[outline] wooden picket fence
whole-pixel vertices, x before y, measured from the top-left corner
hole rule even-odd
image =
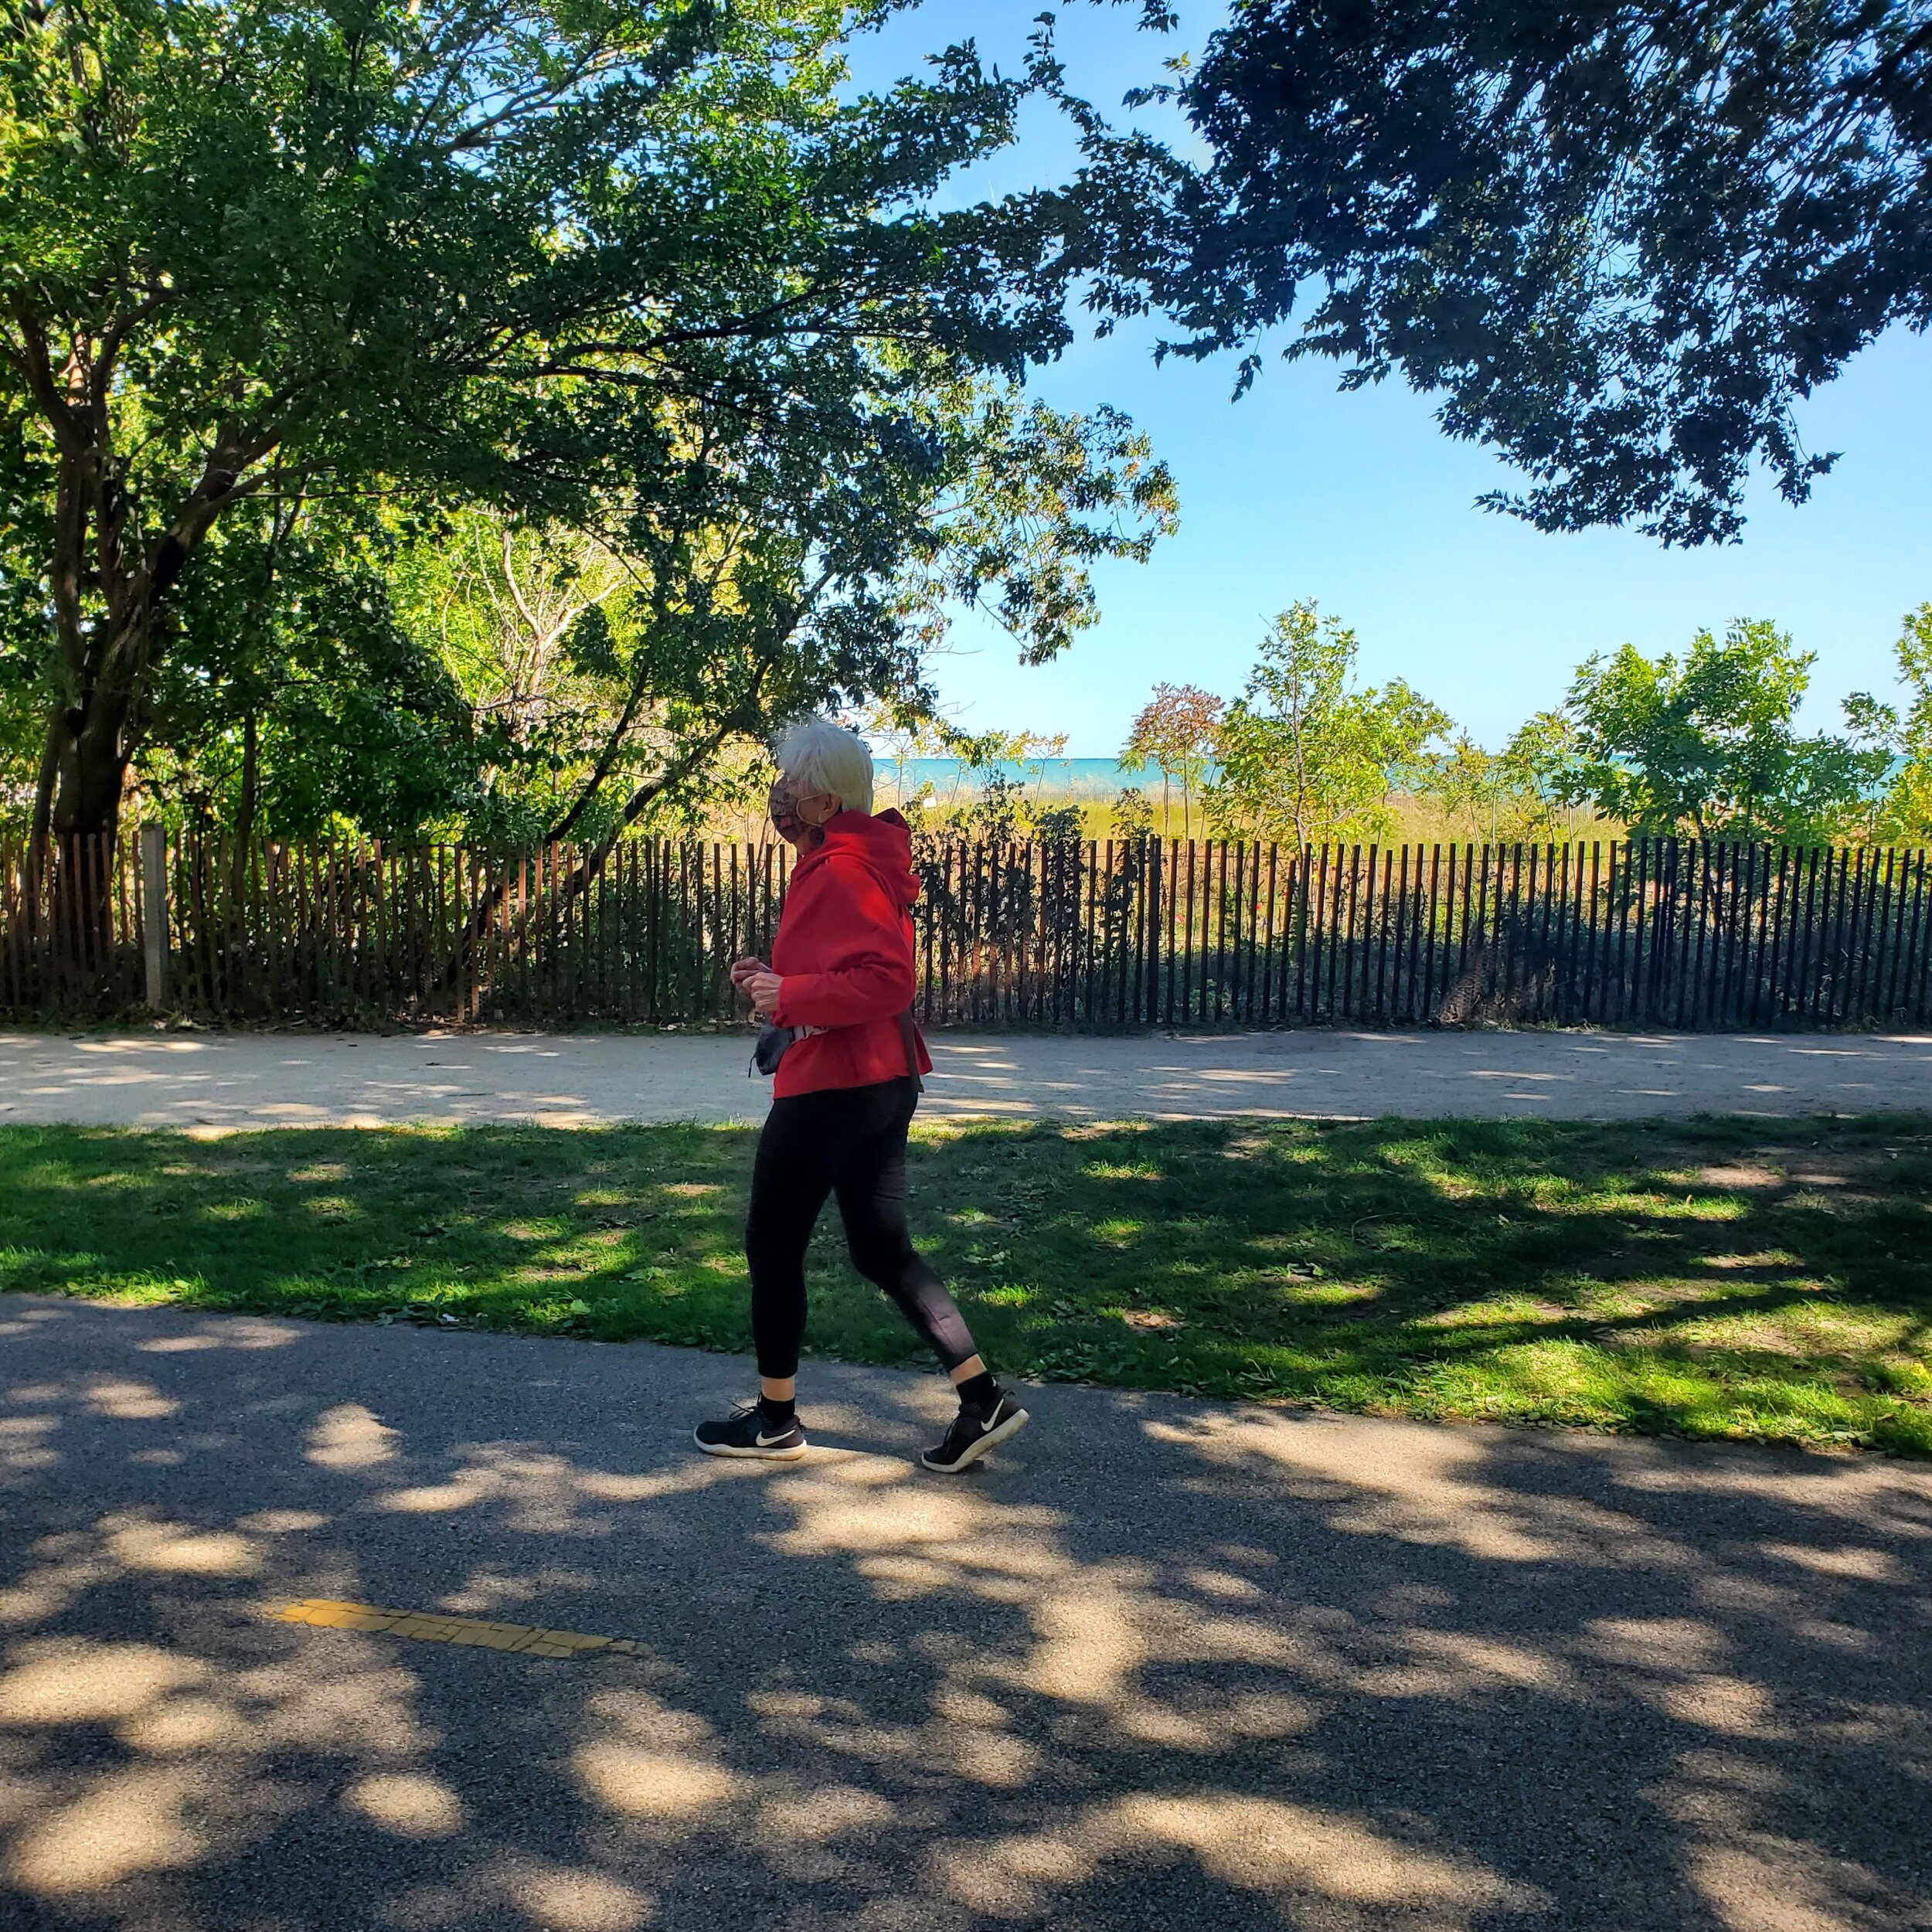
[[[1154,839],[1000,845],[922,838],[915,851],[924,887],[916,916],[920,1018],[928,1025],[1003,1029],[1536,1024],[1727,1029],[1923,1027],[1932,1016],[1932,925],[1924,849],[1801,848],[1668,841],[1555,845],[1312,847]],[[211,1022],[720,1026],[740,1017],[727,976],[733,958],[768,947],[791,871],[786,848],[657,840],[625,842],[598,868],[581,851],[301,845],[162,835],[151,826],[137,842],[70,841],[33,863],[22,849],[0,853],[0,1013],[17,1019],[117,1015],[144,1008]]]

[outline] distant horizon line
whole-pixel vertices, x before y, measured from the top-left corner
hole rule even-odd
[[[999,761],[975,767],[957,757],[924,757],[898,760],[874,753],[875,785],[877,791],[896,799],[917,794],[929,783],[937,793],[977,793],[997,774],[1035,795],[1063,798],[1113,798],[1123,789],[1159,791],[1163,781],[1157,766],[1131,772],[1115,757],[1066,757]],[[1211,766],[1202,774],[1203,783],[1215,774]],[[1179,792],[1179,781],[1168,781],[1172,790]]]

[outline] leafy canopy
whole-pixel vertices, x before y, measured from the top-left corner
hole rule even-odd
[[[1767,621],[1736,621],[1721,640],[1700,631],[1685,656],[1647,658],[1628,645],[1611,656],[1594,655],[1578,671],[1564,706],[1575,736],[1555,775],[1561,794],[1627,824],[1632,835],[1826,842],[1861,826],[1891,763],[1890,752],[1863,742],[1863,734],[1800,736],[1794,723],[1816,655],[1796,651],[1789,637]]]
[[[1442,397],[1439,420],[1451,434],[1489,442],[1533,480],[1527,492],[1488,499],[1549,530],[1630,522],[1672,544],[1735,537],[1744,484],[1760,461],[1796,502],[1834,459],[1804,447],[1794,406],[1888,325],[1932,321],[1932,29],[1924,0],[1236,0],[1228,20],[1171,89],[1207,155],[1198,168],[1146,138],[1118,135],[1076,102],[1090,161],[1083,186],[1103,306],[1128,312],[1151,302],[1182,325],[1176,352],[1201,356],[1298,319],[1287,355],[1333,357],[1352,387],[1399,372],[1417,389]]]
[[[1847,701],[1848,717],[1855,729],[1891,755],[1895,763],[1879,809],[1873,835],[1879,839],[1915,844],[1932,843],[1932,602],[1906,615],[1895,649],[1896,662],[1907,696],[1904,708],[1884,704],[1863,693]]]
[[[949,380],[910,403],[926,432],[918,445],[868,451],[852,464],[735,465],[730,423],[695,447],[669,504],[634,502],[610,545],[541,536],[471,515],[465,544],[420,544],[411,555],[409,608],[437,627],[476,710],[476,739],[489,760],[474,825],[494,836],[606,840],[642,818],[756,787],[747,750],[803,709],[866,707],[920,726],[934,713],[925,665],[961,606],[982,607],[1035,662],[1053,655],[1097,617],[1088,570],[1096,557],[1139,558],[1174,520],[1172,481],[1129,423],[1112,411],[1063,414],[994,386]]]
[[[240,506],[209,535],[203,557],[162,615],[138,769],[144,815],[171,822],[290,838],[352,830],[380,839],[407,838],[462,810],[473,787],[476,745],[469,716],[442,657],[408,625],[393,595],[393,541],[363,505],[342,505],[320,512],[258,501]]]
[[[39,611],[46,743],[36,815],[63,831],[111,825],[127,767],[154,726],[155,668],[172,641],[160,617],[219,520],[247,502],[375,496],[421,509],[481,502],[513,519],[590,530],[628,559],[641,590],[645,658],[618,716],[661,726],[662,791],[779,707],[905,686],[917,652],[911,568],[995,603],[1037,655],[1052,654],[1091,614],[1081,563],[1136,546],[1111,512],[1168,515],[1165,481],[1117,418],[1070,424],[1004,399],[1000,388],[1068,339],[1050,195],[944,209],[934,192],[955,168],[1009,140],[1023,91],[959,49],[883,95],[841,99],[842,36],[876,12],[815,0],[55,0],[14,8],[0,41],[0,509],[8,590]]]

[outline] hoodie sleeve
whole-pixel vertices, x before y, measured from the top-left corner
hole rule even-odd
[[[813,938],[832,942],[826,947],[839,961],[828,971],[783,974],[776,1017],[781,1025],[837,1027],[892,1018],[910,1007],[917,987],[911,946],[905,911],[893,901],[870,867],[835,859],[829,862],[810,906],[799,907]]]

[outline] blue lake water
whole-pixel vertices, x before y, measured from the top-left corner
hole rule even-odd
[[[996,771],[1040,800],[1110,801],[1124,788],[1132,787],[1158,796],[1162,785],[1160,773],[1153,767],[1138,774],[1126,772],[1114,759],[1075,758],[1005,763],[976,770],[951,758],[925,757],[895,761],[880,757],[876,765],[876,789],[880,799],[888,801],[917,794],[924,785],[931,785],[937,804],[967,801],[979,794],[990,774]],[[1178,785],[1172,789],[1177,802],[1179,795]]]

